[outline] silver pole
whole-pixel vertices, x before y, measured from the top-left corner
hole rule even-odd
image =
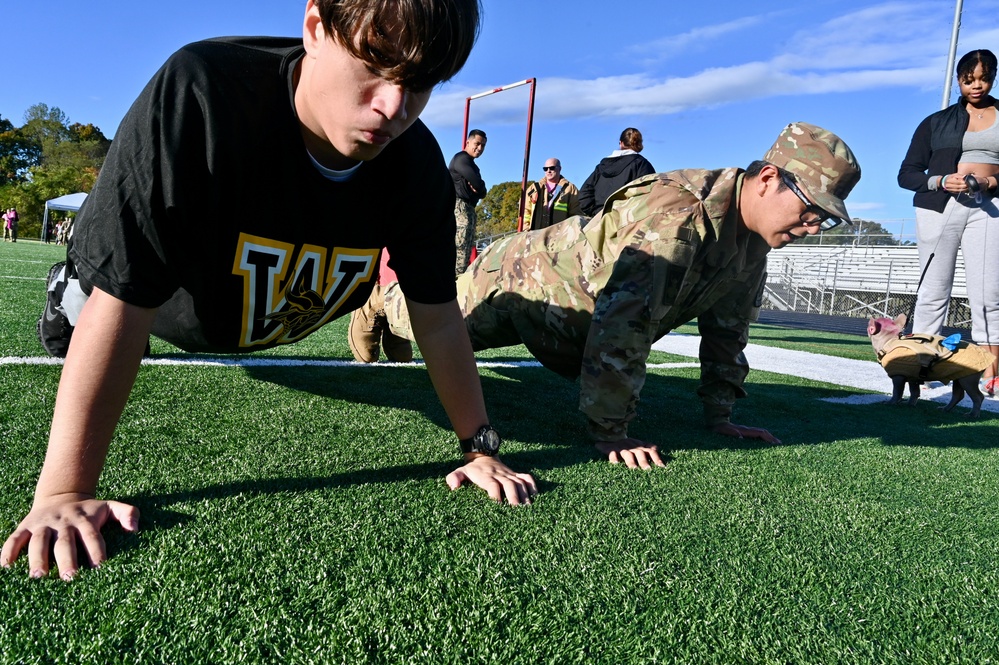
[[[952,34],[949,51],[948,62],[945,74],[945,86],[941,105],[941,109],[947,108],[950,104],[952,73],[955,65],[956,53],[963,4],[963,0],[956,0]]]

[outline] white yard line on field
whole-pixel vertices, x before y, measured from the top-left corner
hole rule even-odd
[[[825,401],[847,403],[869,403],[883,401],[890,392],[891,382],[881,366],[873,360],[862,361],[751,344],[746,347],[745,353],[752,369],[794,376],[851,388],[874,392],[879,394],[863,394],[840,398],[825,398]],[[387,363],[365,364],[353,361],[280,358],[214,357],[180,358],[146,358],[142,365],[153,366],[260,367],[366,367],[375,368],[420,366],[420,363]],[[699,336],[670,334],[653,345],[652,349],[682,356],[697,357],[700,340]],[[921,398],[943,403],[949,401],[952,387],[931,381],[922,387]],[[0,365],[61,365],[62,359],[45,357],[0,357]],[[485,368],[506,368],[541,367],[540,363],[533,361],[479,361],[477,366]],[[698,362],[680,362],[676,363],[649,363],[648,369],[699,368]],[[982,406],[983,410],[999,412],[999,399],[986,399]],[[959,406],[970,407],[970,400],[965,398]]]
[[[824,401],[846,403],[868,403],[884,401],[884,395],[891,395],[891,382],[884,370],[875,360],[861,361],[799,351],[749,344],[745,350],[745,354],[752,369],[796,376],[837,385],[882,393],[878,395],[856,395],[840,398],[824,398]],[[652,349],[680,355],[697,357],[700,340],[700,336],[669,334],[654,344]],[[920,398],[946,404],[950,398],[952,389],[950,384],[945,385],[938,382],[929,382],[922,387]],[[981,409],[999,412],[999,399],[986,398]],[[958,407],[971,407],[971,400],[966,397]]]

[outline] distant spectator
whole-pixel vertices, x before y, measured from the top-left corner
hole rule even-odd
[[[545,177],[538,181],[530,183],[527,188],[523,222],[523,231],[541,229],[560,222],[569,217],[583,214],[579,201],[578,188],[561,175],[561,162],[556,158],[551,158],[545,161],[544,169]]]
[[[641,132],[634,128],[627,128],[621,134],[619,140],[619,148],[609,156],[601,160],[591,175],[587,178],[579,192],[579,201],[584,214],[592,217],[599,213],[609,196],[628,183],[640,177],[655,173],[655,169],[650,162],[639,154],[644,146]]]
[[[463,273],[471,261],[471,254],[476,232],[476,221],[475,206],[478,201],[485,197],[487,188],[481,176],[479,169],[474,160],[482,155],[485,149],[487,140],[486,134],[482,130],[474,129],[469,132],[464,149],[453,157],[449,165],[449,169],[454,182],[456,195],[455,208],[456,232],[456,276]]]
[[[57,237],[57,244],[67,245],[71,234],[75,217],[69,217],[63,221]]]
[[[15,207],[11,207],[7,211],[4,217],[4,240],[9,240],[16,243],[18,234],[19,216]]]

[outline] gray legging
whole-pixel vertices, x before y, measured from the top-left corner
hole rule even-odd
[[[966,194],[950,199],[942,213],[916,207],[917,235],[921,271],[925,269],[931,253],[933,257],[919,289],[913,323],[913,332],[939,334],[945,322],[953,284],[957,253],[960,247],[964,258],[969,304],[972,314],[972,340],[979,344],[999,345],[999,211],[993,198],[985,195],[980,204]]]

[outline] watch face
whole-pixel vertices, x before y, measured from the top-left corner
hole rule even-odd
[[[475,442],[480,450],[483,452],[495,453],[499,449],[501,440],[499,434],[491,427],[481,429],[476,435]]]

